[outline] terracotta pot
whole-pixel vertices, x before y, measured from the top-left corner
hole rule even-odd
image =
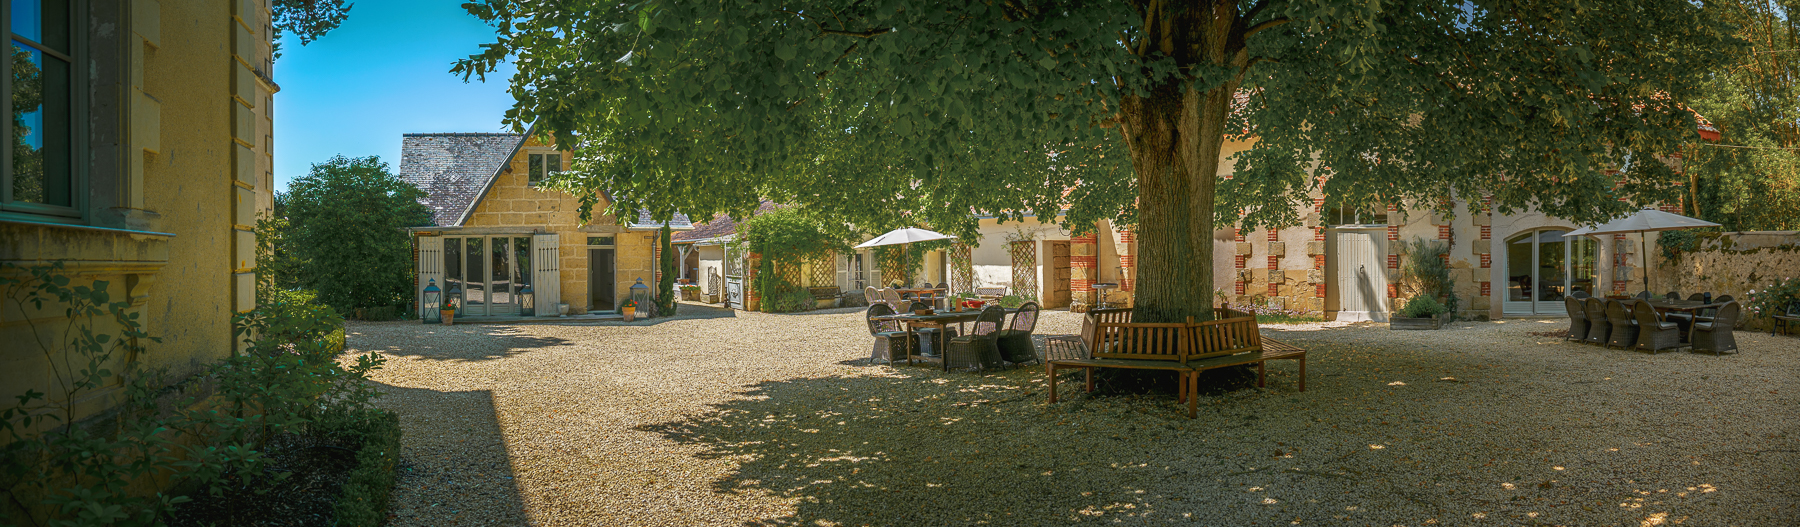
[[[455,315],[455,311],[445,310],[440,312],[442,324],[448,326],[453,325],[453,319]]]
[[[621,309],[621,313],[624,319],[624,321],[629,322],[634,321],[635,317],[636,307],[625,307]]]

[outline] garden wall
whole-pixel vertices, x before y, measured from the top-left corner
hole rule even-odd
[[[1716,296],[1729,295],[1742,300],[1748,291],[1762,289],[1776,280],[1800,276],[1800,231],[1752,231],[1747,232],[1713,233],[1708,232],[1696,233],[1697,239],[1693,250],[1681,251],[1671,260],[1658,246],[1651,249],[1656,265],[1651,277],[1652,291],[1659,293],[1676,291],[1685,295],[1710,291]],[[1765,321],[1749,321],[1758,325]]]

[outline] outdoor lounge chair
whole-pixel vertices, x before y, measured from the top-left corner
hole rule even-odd
[[[1636,348],[1647,350],[1653,353],[1666,349],[1676,349],[1689,346],[1681,341],[1681,330],[1679,325],[1663,320],[1649,304],[1644,302],[1639,302],[1633,308],[1633,314],[1638,323],[1638,332]]]
[[[969,335],[960,336],[950,339],[944,357],[947,368],[962,368],[987,369],[1003,365],[998,346],[998,334],[1005,319],[1005,310],[997,306],[990,306],[983,309],[975,321]]]
[[[1622,303],[1616,300],[1607,301],[1606,311],[1608,320],[1611,325],[1609,336],[1606,341],[1607,347],[1617,346],[1628,349],[1638,342],[1640,328],[1639,323]],[[1640,302],[1635,305],[1649,307],[1646,303]]]
[[[886,360],[890,365],[896,360],[904,359],[910,363],[917,344],[899,322],[891,320],[876,320],[875,317],[895,314],[894,310],[885,303],[876,302],[871,304],[865,314],[870,333],[875,339],[870,360]]]
[[[1568,340],[1581,341],[1585,339],[1589,328],[1589,324],[1585,314],[1584,301],[1573,297],[1565,298],[1565,308],[1570,320]]]
[[[1734,301],[1727,303],[1719,309],[1716,316],[1709,322],[1699,322],[1694,325],[1691,335],[1691,343],[1694,351],[1710,351],[1717,355],[1725,351],[1737,351],[1733,330],[1740,313],[1740,305]]]
[[[1607,314],[1604,300],[1597,298],[1590,298],[1585,300],[1584,307],[1584,313],[1589,324],[1587,334],[1584,340],[1589,343],[1603,345],[1607,344],[1611,326]]]
[[[1041,362],[1037,354],[1031,337],[1037,321],[1040,308],[1036,302],[1025,302],[1013,316],[1010,324],[997,333],[997,343],[1002,359],[1016,365],[1034,361]]]

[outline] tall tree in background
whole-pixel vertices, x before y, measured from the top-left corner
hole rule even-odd
[[[1686,201],[1688,214],[1725,225],[1725,230],[1800,230],[1800,24],[1794,17],[1800,2],[1789,0],[1732,0],[1716,4],[1749,45],[1736,51],[1731,62],[1716,70],[1693,106],[1721,129],[1721,140],[1711,144],[1697,144],[1687,151],[1687,168],[1693,184]]]
[[[677,255],[672,244],[672,229],[666,222],[659,233],[659,264],[660,275],[657,285],[658,289],[656,298],[657,310],[657,316],[667,317],[675,314],[677,307],[674,285],[678,271],[677,266]]]
[[[412,297],[412,267],[410,239],[405,227],[431,225],[431,211],[419,202],[423,192],[393,174],[378,157],[350,158],[339,156],[312,166],[310,173],[294,180],[282,198],[288,224],[286,231],[287,252],[298,262],[299,285],[318,291],[318,301],[349,314],[354,308],[400,305]]]
[[[1680,105],[1734,44],[1712,6],[1677,0],[1417,0],[1380,3],[1319,0],[1110,1],[956,0],[923,3],[900,0],[566,1],[487,0],[465,6],[497,29],[497,38],[452,71],[480,77],[502,60],[518,59],[507,122],[573,139],[583,164],[564,178],[567,191],[614,191],[616,210],[748,213],[764,197],[836,215],[862,226],[925,224],[966,236],[975,230],[970,211],[1054,219],[1067,201],[1066,225],[1079,230],[1104,217],[1135,225],[1140,263],[1135,316],[1143,322],[1211,318],[1213,229],[1221,221],[1248,226],[1292,224],[1308,191],[1322,186],[1332,207],[1489,195],[1502,212],[1529,207],[1566,218],[1595,219],[1620,213],[1633,203],[1672,199],[1682,178],[1659,163],[1628,163],[1632,155],[1672,153],[1694,136],[1694,117]],[[1233,138],[1258,141],[1236,160],[1236,177],[1220,187],[1221,145]],[[1602,170],[1632,167],[1621,190]]]

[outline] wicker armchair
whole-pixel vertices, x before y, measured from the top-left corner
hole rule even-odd
[[[1733,333],[1733,329],[1737,322],[1741,311],[1740,305],[1734,301],[1727,303],[1718,309],[1717,315],[1709,322],[1699,322],[1694,325],[1691,335],[1691,343],[1694,351],[1710,351],[1717,355],[1725,351],[1734,351],[1738,350]]]
[[[1584,301],[1584,315],[1589,324],[1584,341],[1588,343],[1606,345],[1610,331],[1610,326],[1604,301],[1598,298],[1589,298]]]
[[[1568,340],[1580,341],[1585,339],[1589,328],[1589,324],[1585,314],[1584,301],[1573,297],[1567,297],[1565,301],[1565,308],[1570,321]]]
[[[1681,300],[1681,295],[1677,292],[1671,291],[1662,296],[1664,299],[1671,300]]]
[[[1648,290],[1644,290],[1639,293],[1635,296],[1638,299],[1643,300],[1647,300],[1652,299],[1654,295]]]
[[[1691,301],[1704,301],[1704,294],[1702,293],[1689,294],[1686,300]]]
[[[895,314],[894,310],[885,303],[872,303],[866,312],[866,318],[870,333],[875,339],[870,360],[885,360],[891,365],[895,360],[906,359],[910,364],[918,343],[898,322],[893,320],[878,320],[874,317],[886,316]]]
[[[955,336],[954,328],[918,328],[913,331],[920,336],[920,341],[918,345],[919,355],[928,360],[934,360],[940,357],[946,348],[947,338]],[[916,300],[910,302],[907,313],[933,308],[928,304]]]
[[[1010,324],[997,333],[997,344],[1003,360],[1016,365],[1036,361],[1041,362],[1031,338],[1039,315],[1039,305],[1034,302],[1025,302],[1014,315]]]
[[[1639,334],[1642,329],[1639,323],[1621,301],[1612,300],[1607,302],[1606,312],[1611,328],[1609,336],[1606,342],[1607,347],[1617,346],[1628,349],[1638,342]],[[1648,308],[1647,304],[1640,301],[1636,305]]]
[[[884,302],[884,299],[878,289],[872,286],[865,286],[864,291],[865,299],[869,305]]]
[[[1648,350],[1653,353],[1666,349],[1675,349],[1689,346],[1681,341],[1681,333],[1680,326],[1671,322],[1664,321],[1648,303],[1640,302],[1633,307],[1633,314],[1638,323],[1638,332],[1636,348]]]
[[[893,309],[898,310],[908,305],[896,290],[889,288],[882,288],[880,292],[885,302]]]
[[[1001,366],[1003,362],[998,347],[998,334],[1005,319],[1005,309],[995,306],[985,308],[978,316],[969,335],[960,336],[950,339],[944,358],[947,368],[962,368],[985,369]]]

